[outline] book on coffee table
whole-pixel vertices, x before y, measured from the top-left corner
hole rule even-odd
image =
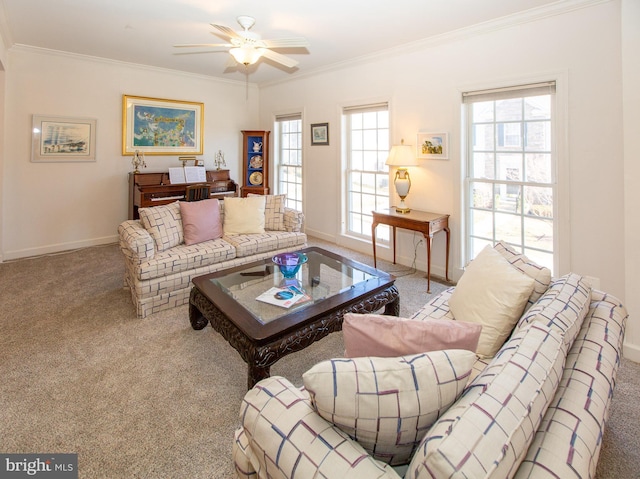
[[[311,299],[310,297],[303,293],[300,289],[292,287],[273,287],[258,296],[256,300],[282,307],[287,309],[306,298],[307,301]]]

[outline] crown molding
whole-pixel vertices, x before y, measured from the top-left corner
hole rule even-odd
[[[389,58],[454,42],[517,26],[542,20],[551,17],[567,14],[577,10],[588,8],[613,1],[614,0],[560,0],[553,3],[487,21],[477,24],[383,50],[301,73],[295,74],[287,78],[261,83],[260,87],[272,86],[354,66],[366,64],[383,59]]]

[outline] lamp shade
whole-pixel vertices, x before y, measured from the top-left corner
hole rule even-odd
[[[414,166],[418,165],[418,163],[414,153],[413,147],[410,145],[405,145],[403,139],[401,144],[392,146],[388,157],[386,161],[386,165],[392,166],[405,167],[410,166]]]

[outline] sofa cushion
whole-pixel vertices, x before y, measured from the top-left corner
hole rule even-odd
[[[342,329],[345,347],[345,356],[350,358],[367,356],[388,357],[393,357],[447,349],[462,349],[475,352],[482,327],[480,324],[444,319],[433,319],[428,321],[414,320],[384,315],[345,313]]]
[[[306,234],[302,233],[288,232],[277,232],[265,232],[261,234],[231,235],[225,235],[224,240],[236,247],[236,256],[239,258],[272,251],[288,248],[292,249],[297,249],[306,244]]]
[[[491,357],[498,351],[512,331],[522,312],[533,289],[534,280],[515,268],[498,252],[487,245],[467,267],[449,299],[449,306],[456,320],[479,323],[483,326],[477,351],[480,356]]]
[[[475,356],[472,352],[461,350],[447,350],[390,358],[379,358],[373,357],[332,359],[318,363],[303,375],[303,382],[319,415],[339,428],[353,438],[376,459],[394,465],[406,464],[410,459],[416,447],[431,425],[462,393],[467,382]]]
[[[554,280],[546,292],[519,320],[516,327],[521,328],[533,322],[538,322],[546,325],[562,333],[568,350],[572,346],[591,304],[591,285],[581,276],[573,272]]]
[[[145,208],[139,208],[138,211],[141,223],[152,237],[157,251],[161,252],[183,243],[183,232],[179,202],[177,201],[167,205]]]
[[[265,232],[265,197],[261,195],[242,198],[235,198],[226,197],[224,200],[224,214],[223,227],[225,235],[238,234],[260,234]]]
[[[547,289],[551,281],[551,272],[549,268],[539,265],[532,261],[523,254],[518,253],[501,240],[494,247],[512,266],[534,279],[534,287],[525,307],[525,311],[538,300]]]
[[[536,323],[516,332],[490,364],[468,387],[464,395],[438,419],[419,446],[410,464],[406,477],[416,478],[437,477],[498,478],[512,477],[523,459],[539,425],[555,393],[562,375],[567,351],[561,335],[546,326]]]
[[[136,268],[135,274],[139,280],[148,280],[160,278],[178,273],[189,272],[198,268],[234,259],[236,255],[235,247],[220,238],[192,245],[180,245],[155,255],[153,259],[142,263]],[[162,288],[171,292],[176,280],[171,280]],[[162,291],[154,290],[148,292],[147,296],[151,294],[157,294]]]
[[[205,200],[192,202],[180,202],[180,209],[183,228],[184,242],[187,246],[222,237],[222,226],[220,218],[220,212],[219,201],[216,199],[209,199]]]
[[[265,231],[285,231],[284,219],[284,215],[286,198],[286,194],[279,195],[264,195],[265,199]],[[258,196],[263,196],[261,195],[248,193],[247,197]]]

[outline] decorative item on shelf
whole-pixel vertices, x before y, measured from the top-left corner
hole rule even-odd
[[[134,173],[137,174],[141,172],[139,170],[142,166],[142,168],[146,168],[146,163],[144,157],[144,153],[140,153],[139,150],[135,150],[134,155],[132,159],[132,164],[134,168]]]
[[[308,257],[304,253],[290,252],[278,254],[272,257],[272,262],[279,267],[281,273],[285,279],[291,279],[295,277],[302,265],[308,261]]]
[[[396,212],[401,213],[410,213],[410,208],[406,207],[405,200],[410,190],[411,182],[407,167],[419,165],[418,164],[411,145],[404,145],[403,138],[400,145],[394,145],[391,150],[385,164],[390,166],[394,166],[398,167],[395,176],[394,183],[397,193],[401,200],[400,206],[396,207]]]
[[[220,170],[222,165],[223,166],[227,166],[224,157],[224,153],[220,150],[219,149],[215,156],[214,162],[216,169],[216,170]]]

